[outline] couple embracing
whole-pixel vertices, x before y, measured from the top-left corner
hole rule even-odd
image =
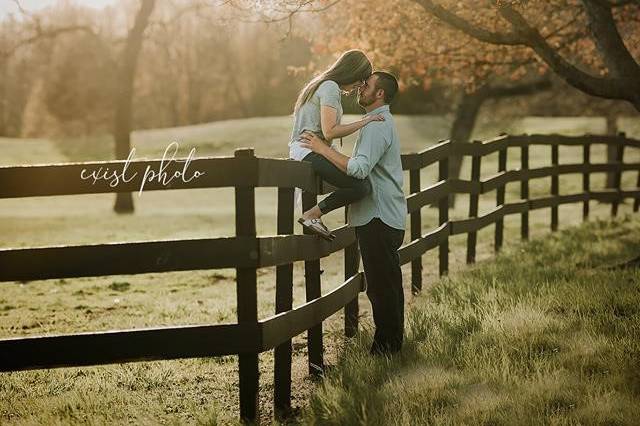
[[[407,210],[404,192],[399,140],[389,105],[398,91],[398,84],[395,76],[383,71],[373,71],[372,64],[365,54],[358,50],[351,50],[342,54],[336,62],[306,85],[299,94],[294,110],[294,125],[289,146],[291,159],[309,162],[320,177],[338,189],[301,215],[298,221],[304,228],[324,239],[331,240],[333,235],[322,222],[322,215],[343,206],[348,206],[348,225],[354,227],[360,250],[367,284],[367,295],[372,305],[375,333],[370,352],[377,355],[397,352],[401,349],[404,331],[404,295],[402,285],[402,275],[397,251],[404,239]],[[347,124],[341,123],[342,114],[341,93],[356,94],[358,103],[366,111],[363,119]],[[338,151],[336,140],[359,131],[351,157]]]

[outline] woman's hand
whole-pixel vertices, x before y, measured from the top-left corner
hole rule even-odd
[[[367,116],[364,120],[368,123],[374,121],[385,121],[384,116],[381,114],[375,114],[377,115]]]
[[[300,135],[300,139],[306,141],[300,144],[303,147],[311,149],[314,152],[321,154],[325,149],[329,149],[329,144],[319,137],[314,133],[306,131]]]

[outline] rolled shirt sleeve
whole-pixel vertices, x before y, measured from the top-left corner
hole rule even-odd
[[[391,141],[385,134],[378,123],[373,122],[366,125],[361,131],[359,140],[357,142],[357,148],[355,154],[348,160],[347,167],[347,174],[358,179],[365,179],[370,173],[373,168],[384,154],[390,145]]]

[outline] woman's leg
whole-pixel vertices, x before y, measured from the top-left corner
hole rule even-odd
[[[309,211],[311,217],[318,217],[340,207],[345,206],[361,199],[371,192],[371,186],[369,178],[363,179],[358,179],[348,175],[341,170],[323,156],[312,151],[304,157],[303,161],[311,162],[315,172],[319,175],[327,182],[340,189],[335,191],[325,198],[315,207]]]

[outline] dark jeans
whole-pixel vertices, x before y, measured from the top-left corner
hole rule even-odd
[[[363,179],[358,179],[348,175],[341,170],[323,156],[315,152],[311,152],[304,157],[302,161],[307,161],[311,163],[314,170],[322,179],[339,189],[335,191],[318,203],[320,210],[324,214],[336,209],[350,204],[361,199],[371,192],[371,186],[369,178]]]
[[[375,327],[375,333],[371,350],[379,352],[396,352],[401,349],[404,331],[404,297],[402,281],[402,274],[397,250],[402,244],[406,231],[394,228],[386,224],[379,218],[374,218],[368,224],[355,227],[356,235],[360,249],[367,285],[367,295],[371,303]]]

